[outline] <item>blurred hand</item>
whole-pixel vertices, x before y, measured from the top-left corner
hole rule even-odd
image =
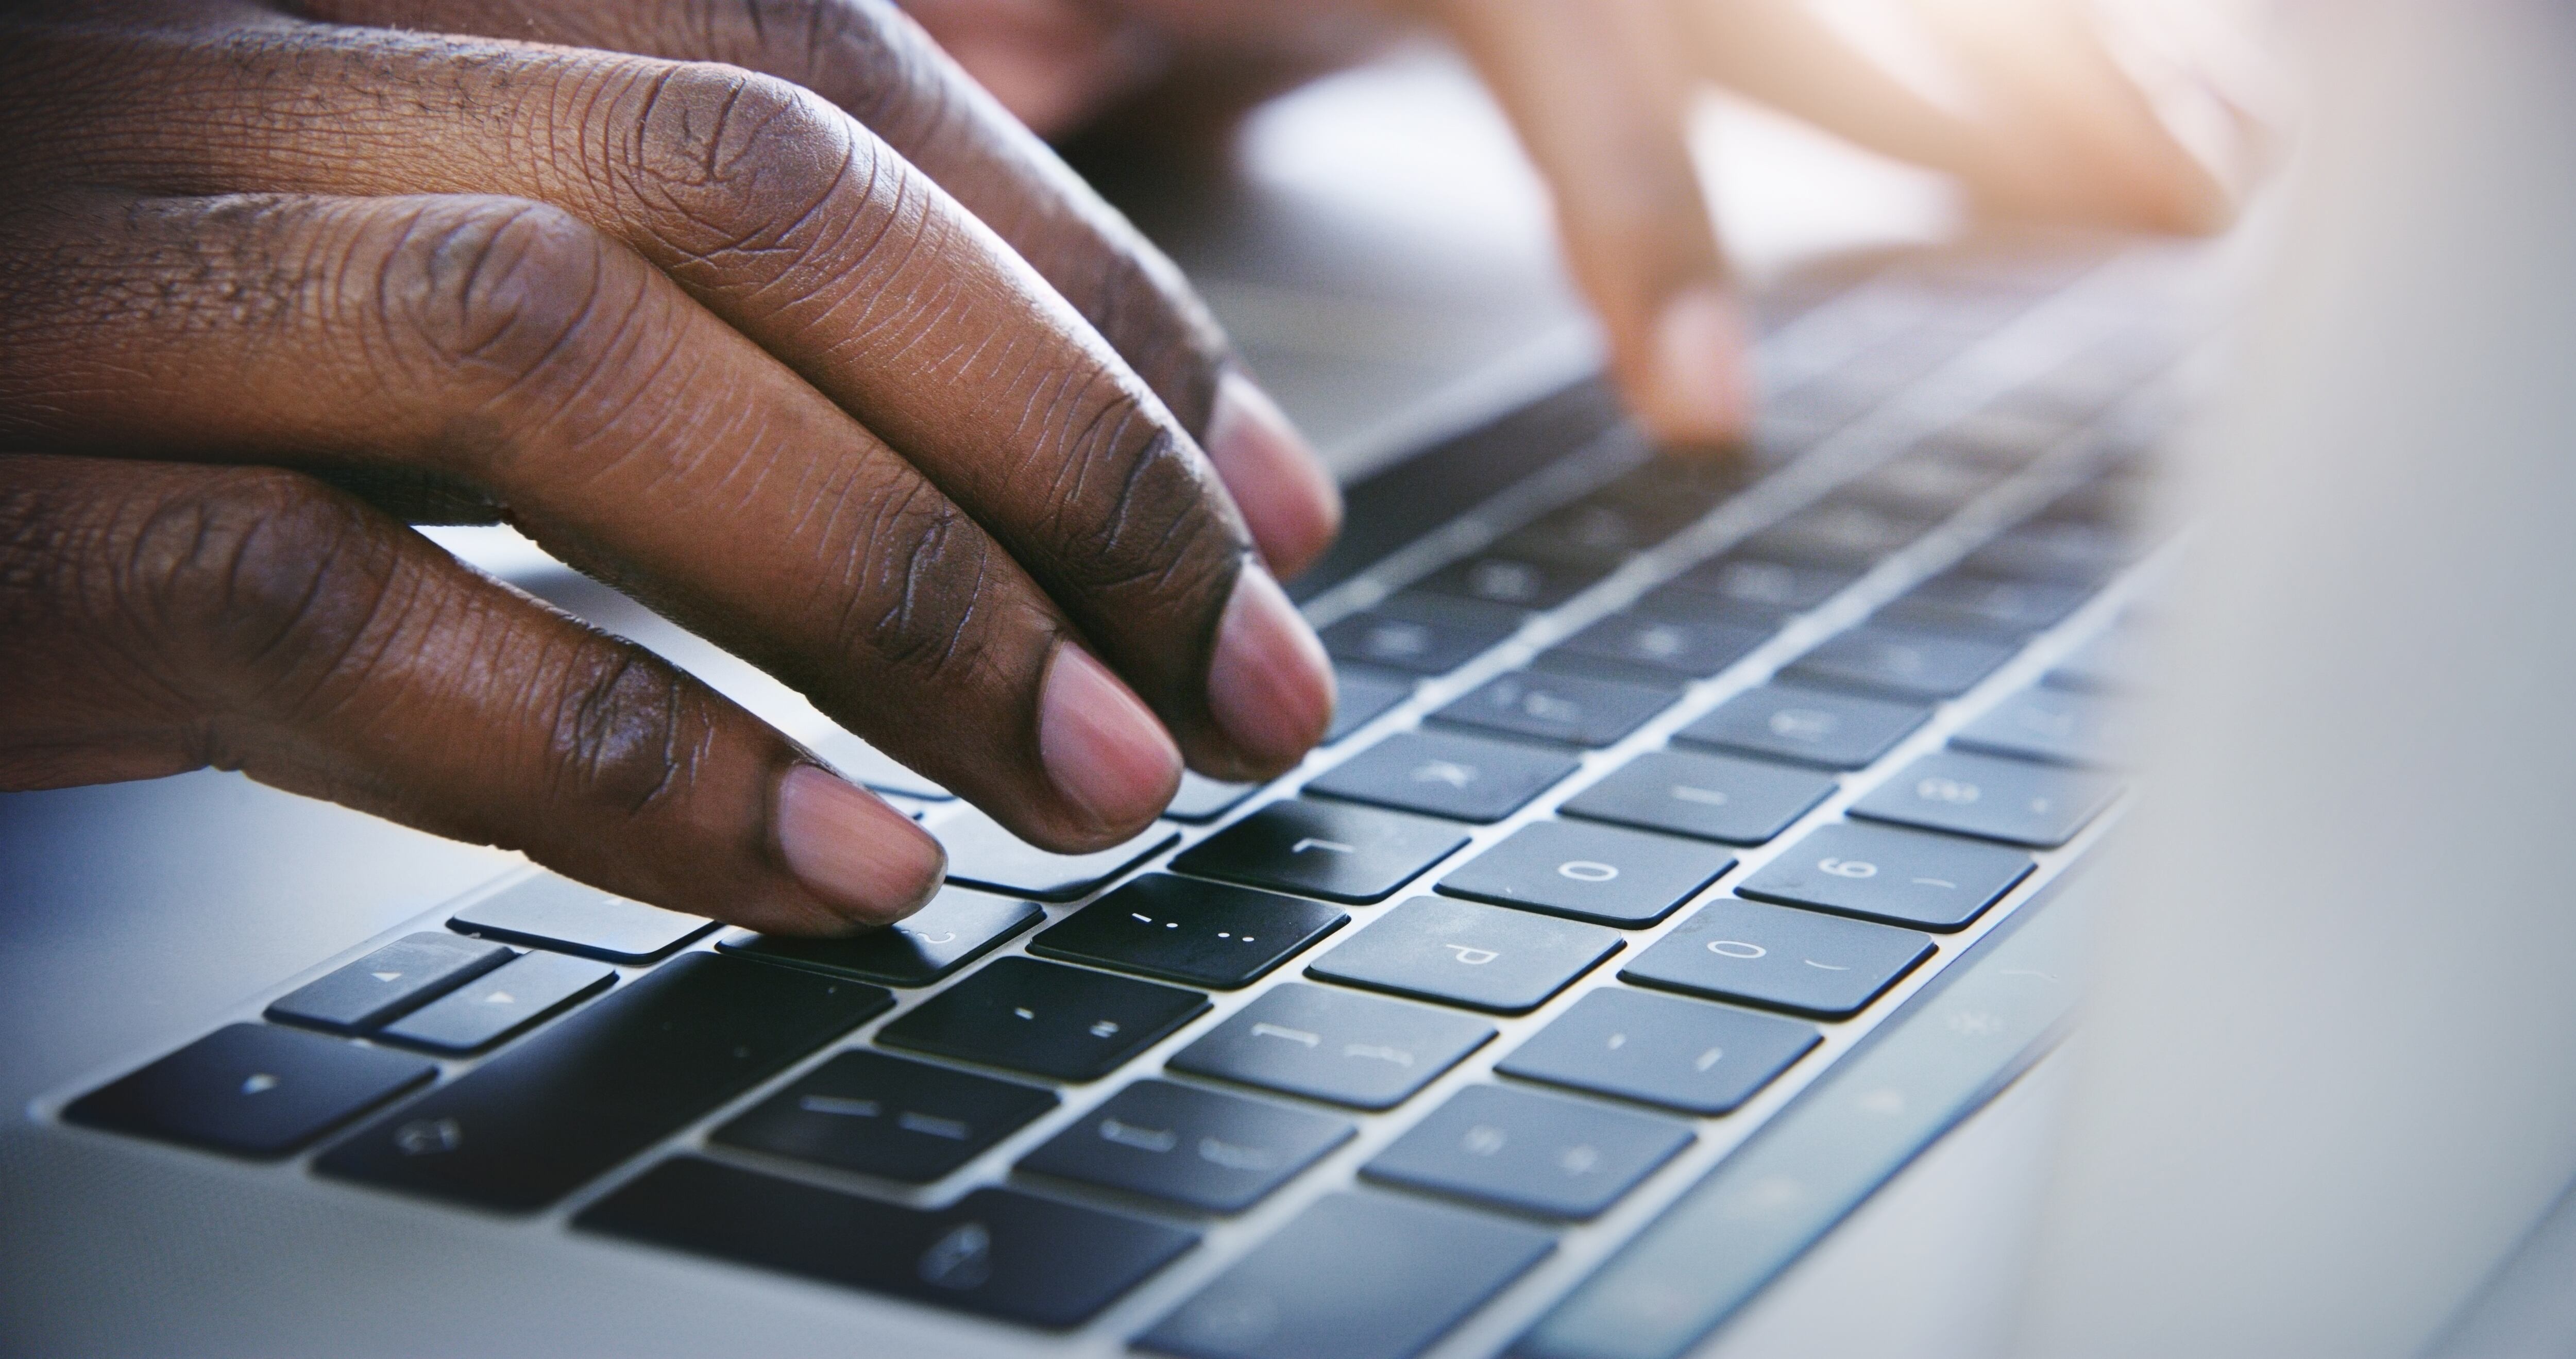
[[[1722,446],[1750,420],[1746,335],[1686,143],[1686,108],[1696,85],[1718,83],[1874,149],[1958,176],[1987,207],[2011,214],[2158,230],[2211,230],[2233,210],[2223,184],[2174,137],[2075,0],[1900,0],[1954,88],[1937,101],[1863,54],[1801,0],[1310,0],[1290,6],[1256,0],[906,0],[909,9],[1015,112],[1052,136],[1179,63],[1277,53],[1290,66],[1358,51],[1354,29],[1433,18],[1458,41],[1502,104],[1551,189],[1570,268],[1605,324],[1614,374],[1640,417],[1670,444]]]
[[[837,721],[1054,850],[1094,849],[1141,830],[1169,799],[1184,763],[1232,779],[1279,773],[1318,739],[1333,700],[1324,654],[1273,580],[1322,551],[1339,513],[1332,487],[1166,262],[892,7],[871,1],[307,0],[296,13],[249,2],[120,0],[0,18],[0,737],[0,786],[25,789],[223,767],[458,837],[501,844],[609,890],[767,930],[835,930],[905,915],[938,886],[942,852],[915,824],[657,656],[562,616],[445,556],[396,515],[493,515],[787,680]]]

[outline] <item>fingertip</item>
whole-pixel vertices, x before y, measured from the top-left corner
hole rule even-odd
[[[1632,394],[1640,418],[1661,443],[1675,447],[1724,448],[1740,442],[1750,430],[1754,409],[1750,331],[1741,306],[1731,292],[1715,284],[1695,284],[1666,297],[1651,325],[1649,362],[1642,364],[1644,392]]]
[[[1336,687],[1330,661],[1319,639],[1275,580],[1256,565],[1244,565],[1220,623],[1208,682],[1209,708],[1242,763],[1237,767],[1210,772],[1229,777],[1270,777],[1292,766],[1320,740],[1332,716]]]
[[[1057,792],[1087,820],[1094,833],[1123,836],[1141,827],[1168,805],[1178,786],[1184,764],[1178,746],[1153,713],[1131,689],[1080,645],[1069,640],[1059,643],[1042,682],[1038,736],[1040,759]]]
[[[1339,531],[1343,509],[1339,488],[1317,455],[1267,393],[1241,371],[1228,371],[1220,380],[1203,447],[1241,510],[1258,549],[1274,575],[1292,577],[1319,558]]]
[[[777,786],[773,819],[779,856],[796,880],[829,908],[857,926],[882,926],[912,915],[935,894],[945,877],[946,857],[941,845],[914,821],[870,793],[815,765],[799,763],[790,767]]]

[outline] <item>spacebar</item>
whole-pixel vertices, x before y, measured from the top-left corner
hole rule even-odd
[[[2046,1051],[2075,997],[2083,931],[2098,877],[2037,898],[1928,987],[1567,1295],[1513,1344],[1511,1359],[1674,1359],[1690,1350],[1904,1165]]]

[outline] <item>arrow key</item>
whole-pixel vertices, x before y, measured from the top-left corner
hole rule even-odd
[[[500,944],[438,932],[421,932],[399,939],[276,1000],[264,1012],[272,1020],[345,1033],[361,1033],[379,1026],[516,957],[514,951]]]
[[[614,967],[546,952],[531,952],[405,1017],[383,1031],[386,1039],[439,1052],[463,1054],[492,1045],[581,999],[608,987],[617,977]]]

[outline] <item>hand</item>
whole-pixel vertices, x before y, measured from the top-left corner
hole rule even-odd
[[[1800,0],[1319,0],[1290,7],[1253,0],[906,0],[928,29],[1015,110],[1053,134],[1183,62],[1290,71],[1362,50],[1352,31],[1364,20],[1436,19],[1456,38],[1500,101],[1551,189],[1571,271],[1604,322],[1613,372],[1636,413],[1670,445],[1718,447],[1741,435],[1751,416],[1746,337],[1686,142],[1686,111],[1694,86],[1719,83],[1865,145],[1958,176],[1987,206],[2007,213],[2160,230],[2210,230],[2232,211],[2222,182],[2178,141],[2070,0],[1891,0],[1916,19],[1924,55],[1946,66],[1958,98],[1935,101],[1866,57]]]
[[[1333,704],[1329,665],[1260,559],[1287,573],[1323,549],[1339,513],[1330,482],[1229,354],[1174,270],[890,6],[865,0],[783,0],[712,8],[685,0],[312,0],[298,16],[251,3],[127,0],[0,22],[0,702],[0,787],[45,787],[222,767],[458,837],[502,844],[605,889],[767,930],[839,930],[903,916],[937,888],[943,854],[918,826],[659,657],[571,620],[453,561],[386,511],[492,514],[795,685],[828,715],[1050,849],[1094,849],[1142,829],[1191,766],[1233,779],[1279,773],[1317,740]]]

